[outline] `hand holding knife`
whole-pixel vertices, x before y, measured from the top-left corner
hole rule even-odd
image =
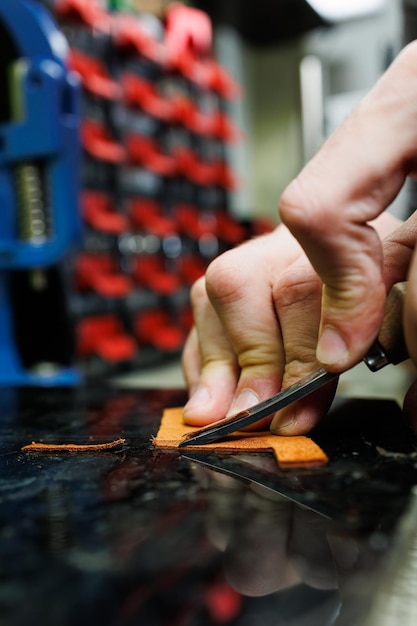
[[[194,431],[185,436],[179,447],[202,445],[217,441],[226,435],[251,425],[315,391],[338,378],[339,374],[327,372],[324,368],[320,368],[270,398],[236,414]],[[390,291],[387,298],[383,322],[377,339],[363,359],[370,370],[375,372],[390,363],[397,364],[407,359],[408,355],[403,334],[402,319],[403,304],[406,288],[406,283],[396,283]]]

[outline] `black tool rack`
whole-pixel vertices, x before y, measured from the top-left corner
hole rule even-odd
[[[71,310],[75,325],[77,363],[86,377],[94,377],[147,365],[178,355],[192,323],[188,296],[191,284],[204,272],[209,262],[221,252],[249,237],[260,227],[259,223],[240,223],[228,210],[228,195],[238,183],[226,157],[227,143],[240,140],[240,133],[227,113],[227,101],[240,96],[240,88],[213,57],[211,23],[206,13],[174,3],[168,6],[164,17],[107,10],[94,0],[47,0],[70,46],[69,66],[80,75],[82,86],[82,107],[80,136],[83,152],[80,206],[84,224],[84,236],[81,248],[74,260],[71,283]]]

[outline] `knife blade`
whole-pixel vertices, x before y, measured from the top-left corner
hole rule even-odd
[[[251,425],[323,387],[338,378],[339,374],[327,372],[323,367],[318,369],[271,397],[247,409],[208,425],[185,435],[179,446],[203,445],[217,441],[227,435]],[[375,372],[390,363],[397,364],[408,358],[408,354],[404,338],[402,324],[402,314],[404,299],[406,291],[406,283],[397,283],[391,289],[387,298],[384,316],[380,331],[377,339],[373,344],[363,360],[371,371]]]
[[[225,418],[214,423],[187,434],[180,443],[178,447],[183,447],[189,445],[201,445],[214,442],[222,438],[226,435],[242,429],[264,418],[298,400],[303,398],[318,389],[328,384],[332,381],[338,378],[338,374],[330,373],[323,368],[319,368],[312,373],[304,377],[287,388],[281,391],[275,395],[247,409]]]

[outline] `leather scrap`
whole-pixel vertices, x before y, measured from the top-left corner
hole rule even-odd
[[[33,442],[22,447],[20,451],[29,452],[58,453],[83,453],[94,452],[111,449],[119,446],[125,443],[125,439],[120,438],[106,443],[75,444],[72,443],[60,444],[37,442]]]
[[[289,466],[322,465],[328,462],[328,458],[324,451],[311,439],[305,436],[298,436],[288,437],[273,435],[268,431],[256,432],[241,431],[228,436],[221,441],[203,445],[193,445],[187,446],[186,450],[218,450],[238,452],[258,452],[273,451],[279,466]],[[168,408],[164,410],[159,430],[153,441],[154,445],[159,448],[172,449],[177,448],[184,435],[196,430],[194,426],[184,425],[182,415],[182,407]]]

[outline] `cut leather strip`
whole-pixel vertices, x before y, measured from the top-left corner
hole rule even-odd
[[[125,439],[120,438],[106,443],[75,444],[71,443],[63,444],[58,444],[38,442],[33,442],[21,448],[22,451],[29,452],[54,453],[85,453],[94,452],[111,449],[119,446],[125,443]]]
[[[272,451],[279,465],[283,466],[322,465],[328,462],[328,458],[324,451],[311,439],[305,436],[286,437],[273,435],[269,431],[255,432],[240,431],[228,436],[221,441],[204,445],[189,445],[185,450],[197,449],[201,451],[206,449],[239,452],[259,452]],[[153,439],[154,445],[159,448],[172,449],[177,448],[184,435],[196,430],[194,426],[184,425],[182,415],[182,407],[164,409],[159,431]]]

